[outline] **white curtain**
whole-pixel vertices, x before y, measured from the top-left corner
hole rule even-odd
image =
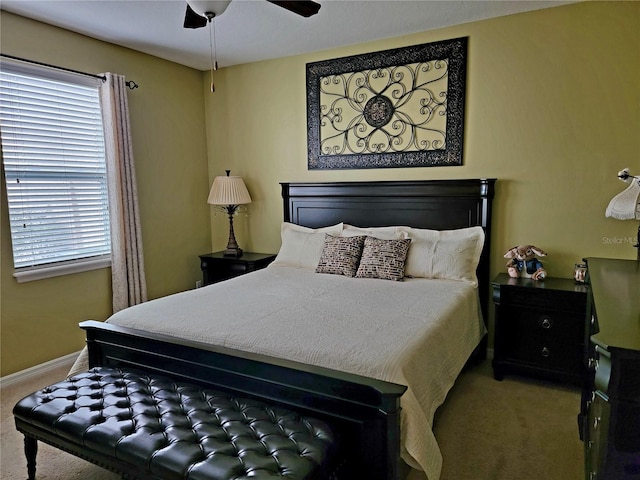
[[[135,170],[131,140],[126,80],[122,75],[105,73],[106,80],[100,89],[105,135],[105,149],[108,177],[109,203],[111,230],[113,309],[114,313],[124,308],[147,301],[147,293],[145,276]]]

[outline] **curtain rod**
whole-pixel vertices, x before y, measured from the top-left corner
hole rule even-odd
[[[95,78],[102,80],[103,82],[106,81],[106,77],[102,76],[71,69],[58,66],[36,61],[31,60],[2,53],[1,52],[0,56],[20,61],[37,65],[56,69],[72,73],[78,74]],[[131,80],[125,82],[129,89],[134,89],[140,87],[137,83]]]

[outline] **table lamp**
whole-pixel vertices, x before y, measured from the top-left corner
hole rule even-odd
[[[627,188],[615,196],[610,202],[605,213],[606,217],[615,218],[621,220],[640,220],[640,177],[630,175],[628,167],[618,173],[618,178],[630,185]],[[640,227],[639,225],[635,247],[638,249],[637,258],[640,262]]]
[[[209,204],[220,206],[226,211],[229,219],[229,236],[227,246],[223,256],[238,257],[242,256],[242,250],[236,242],[233,225],[233,216],[238,209],[239,205],[252,203],[251,197],[242,178],[238,176],[230,176],[230,170],[226,170],[226,176],[216,176],[213,182],[208,199]]]

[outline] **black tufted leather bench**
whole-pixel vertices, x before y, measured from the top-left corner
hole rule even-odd
[[[17,429],[24,434],[29,478],[35,480],[35,460],[38,439],[120,474],[126,479],[251,480],[282,479],[292,480],[335,479],[336,451],[336,437],[330,426],[322,421],[261,402],[186,383],[173,381],[169,378],[140,371],[98,367],[50,386],[19,401],[13,409]]]

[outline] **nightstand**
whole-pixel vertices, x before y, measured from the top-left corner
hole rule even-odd
[[[272,254],[245,252],[241,257],[234,257],[224,256],[224,251],[199,255],[201,263],[201,269],[203,273],[203,284],[207,285],[225,280],[264,268],[270,264],[276,258],[276,254]]]
[[[495,307],[494,348],[494,357],[492,362],[495,379],[502,380],[505,373],[517,373],[574,383],[580,385],[584,377],[583,357],[586,325],[587,286],[576,283],[573,279],[547,278],[542,282],[523,278],[514,279],[504,273],[497,276],[493,282],[493,300]]]

